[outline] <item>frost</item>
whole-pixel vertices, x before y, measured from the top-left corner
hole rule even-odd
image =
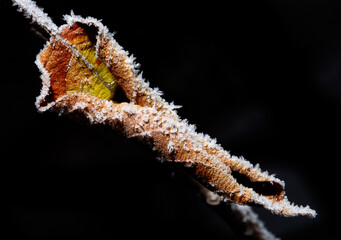
[[[84,110],[87,106],[85,103],[81,102],[77,102],[73,107],[74,108],[70,110],[72,111],[79,110]]]
[[[148,123],[149,121],[149,117],[146,113],[144,116],[143,114],[143,121],[144,123]]]
[[[13,4],[14,6],[18,6],[18,10],[24,13],[24,15],[28,18],[30,18],[35,22],[42,27],[47,31],[53,35],[55,35],[58,31],[58,26],[54,24],[52,20],[47,14],[43,12],[43,10],[36,5],[36,3],[30,0],[13,0]]]
[[[245,228],[244,231],[244,235],[249,236],[258,236],[257,239],[270,240],[279,240],[279,238],[278,238],[266,229],[264,223],[259,219],[257,214],[253,212],[251,208],[248,206],[244,206],[231,203],[230,205],[232,210],[234,214],[238,216],[244,224]]]
[[[170,108],[174,110],[175,109],[179,109],[183,106],[179,105],[175,105],[173,101],[170,103]]]
[[[254,199],[254,202],[260,204],[265,208],[273,212],[274,213],[280,213],[284,215],[285,216],[291,216],[306,215],[312,217],[316,217],[317,214],[315,210],[310,209],[309,205],[304,207],[302,206],[298,206],[289,202],[286,196],[283,200],[276,202],[274,202],[267,198],[263,196],[257,197],[259,198]]]
[[[135,113],[135,111],[128,105],[123,105],[122,108],[128,115],[134,115]]]
[[[173,142],[169,141],[168,145],[167,146],[168,152],[171,153],[175,151],[176,151],[176,150],[175,146]]]

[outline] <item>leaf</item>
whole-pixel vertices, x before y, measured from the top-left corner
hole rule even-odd
[[[85,25],[78,23],[74,23],[73,25],[64,27],[58,37],[53,37],[49,44],[45,48],[40,55],[40,61],[42,65],[50,75],[50,93],[55,101],[66,94],[70,95],[76,92],[88,93],[95,97],[102,99],[108,100],[112,99],[117,85],[117,81],[100,58],[96,56],[96,41],[95,34],[92,29]]]
[[[38,56],[36,63],[42,73],[43,87],[36,103],[39,111],[51,110],[63,114],[75,115],[83,117],[91,123],[107,125],[120,132],[129,138],[136,138],[148,144],[153,150],[157,152],[162,160],[179,163],[190,169],[202,183],[221,196],[224,201],[230,201],[240,204],[258,204],[275,213],[290,216],[302,215],[315,216],[316,212],[308,207],[297,206],[290,203],[285,195],[284,182],[249,162],[243,158],[234,156],[224,149],[213,139],[207,135],[196,132],[195,126],[180,118],[176,113],[174,104],[170,104],[163,99],[159,90],[150,88],[148,84],[138,72],[133,57],[128,55],[116,41],[101,22],[91,17],[83,18],[72,14],[64,17],[68,24],[58,28],[47,15],[30,0],[14,0],[20,10],[51,34],[51,40]],[[130,103],[116,103],[108,100],[112,99],[116,86],[120,86]]]

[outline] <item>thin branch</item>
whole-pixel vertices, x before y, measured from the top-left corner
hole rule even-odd
[[[233,203],[225,203],[221,201],[219,195],[211,191],[194,179],[188,174],[184,173],[189,182],[195,187],[205,201],[207,205],[217,213],[226,223],[230,225],[234,232],[240,236],[244,239],[267,240],[280,240],[266,228],[264,223],[259,219],[257,214],[254,212],[250,206],[241,205]]]

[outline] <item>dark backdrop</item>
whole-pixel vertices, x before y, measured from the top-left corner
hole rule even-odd
[[[73,9],[76,14],[98,18],[114,33],[117,41],[141,63],[144,76],[154,87],[160,87],[166,99],[184,107],[177,112],[184,118],[197,125],[198,131],[208,133],[234,155],[243,156],[286,182],[286,190],[289,200],[301,205],[308,204],[319,213],[315,220],[306,217],[286,218],[274,215],[260,208],[255,209],[271,231],[283,239],[333,239],[337,221],[334,214],[338,203],[338,169],[340,141],[341,72],[341,16],[338,1],[229,1],[225,3],[198,1],[192,4],[170,1],[133,2],[68,0],[48,1],[38,0],[38,5],[44,8],[58,25],[63,24],[62,16]],[[9,1],[1,0],[1,120],[1,193],[4,227],[1,233],[8,235],[7,239],[113,239],[129,237],[215,237],[219,239],[237,239],[231,228],[203,202],[176,167],[158,162],[151,150],[139,143],[114,135],[110,132],[80,124],[52,113],[39,114],[33,105],[41,87],[40,73],[34,63],[36,55],[44,45],[44,41],[34,34],[28,21],[12,7]]]

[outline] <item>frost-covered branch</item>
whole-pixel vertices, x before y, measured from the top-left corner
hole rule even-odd
[[[258,240],[280,240],[266,228],[264,223],[259,219],[257,214],[254,212],[250,206],[236,204],[234,203],[222,203],[219,196],[195,180],[190,176],[186,174],[190,182],[193,183],[204,199],[207,205],[208,205],[226,222],[231,226],[234,232],[240,235],[252,238]]]

